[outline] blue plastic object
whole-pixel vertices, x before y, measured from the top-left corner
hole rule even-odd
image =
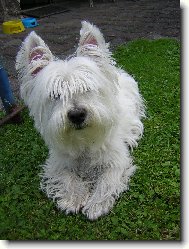
[[[33,27],[38,26],[38,24],[36,18],[30,17],[26,18],[23,18],[21,19],[23,24],[25,28],[29,28]]]

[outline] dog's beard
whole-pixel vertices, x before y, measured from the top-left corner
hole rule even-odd
[[[48,146],[52,147],[56,147],[57,150],[62,151],[67,151],[72,154],[79,153],[87,149],[95,150],[102,146],[106,138],[110,134],[113,122],[110,118],[108,121],[107,117],[102,119],[97,118],[95,119],[94,117],[87,120],[83,123],[79,125],[74,124],[70,123],[67,119],[65,121],[59,113],[59,120],[54,114],[54,118],[50,119],[44,135],[44,138]]]

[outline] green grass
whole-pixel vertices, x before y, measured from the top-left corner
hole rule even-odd
[[[114,53],[117,62],[132,75],[139,83],[140,90],[146,102],[148,119],[144,120],[145,132],[138,148],[134,150],[133,155],[138,169],[131,181],[130,190],[126,193],[122,194],[110,214],[93,222],[86,219],[82,214],[76,215],[66,215],[58,211],[55,206],[39,189],[39,178],[40,166],[46,159],[48,151],[39,135],[34,129],[33,122],[29,117],[27,111],[23,112],[24,121],[23,125],[8,125],[0,128],[0,179],[1,185],[0,202],[0,224],[1,232],[0,239],[17,240],[132,240],[180,240],[180,129],[179,125],[180,121],[180,45],[177,41],[169,39],[162,39],[154,41],[140,40],[131,42],[124,46],[119,47]]]

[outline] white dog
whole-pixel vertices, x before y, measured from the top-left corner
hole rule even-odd
[[[46,44],[35,32],[31,32],[23,43],[17,57],[16,66],[21,84],[21,96],[28,107],[31,115],[34,119],[36,127],[44,139],[49,149],[49,157],[46,161],[41,176],[41,189],[46,192],[47,196],[56,201],[58,208],[68,213],[77,213],[81,210],[89,219],[93,220],[109,212],[120,193],[128,189],[129,181],[135,170],[129,150],[136,145],[143,132],[143,126],[140,120],[144,115],[144,106],[142,98],[139,93],[137,84],[134,79],[121,69],[117,68],[102,34],[96,26],[84,21],[80,33],[80,40],[76,53],[64,61],[54,57]]]

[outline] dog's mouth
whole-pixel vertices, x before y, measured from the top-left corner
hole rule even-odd
[[[76,130],[82,130],[86,128],[88,126],[86,124],[83,124],[79,125],[75,125],[72,127]]]

